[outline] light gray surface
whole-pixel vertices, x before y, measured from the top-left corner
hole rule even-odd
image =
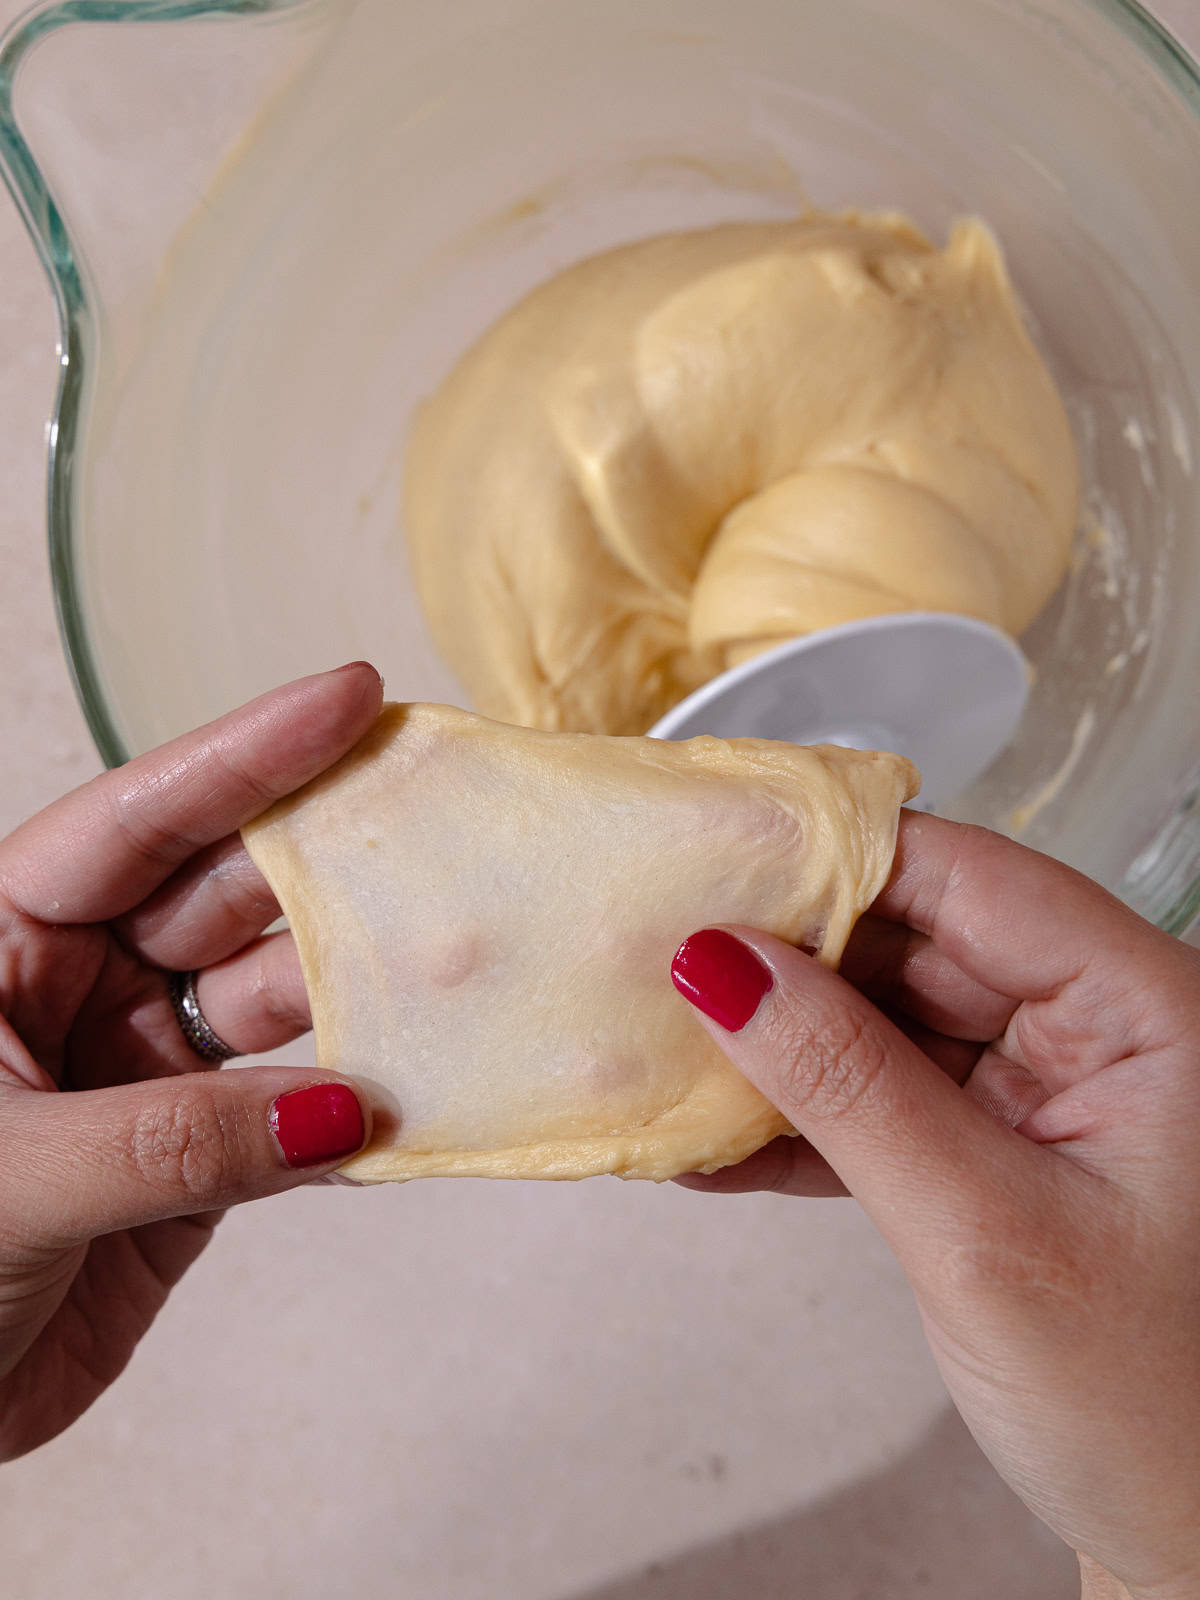
[[[4,1595],[40,1600],[76,1593],[114,1600],[356,1595],[447,1600],[518,1595],[528,1600],[714,1600],[719,1597],[1057,1597],[1072,1593],[1074,1564],[1007,1494],[948,1410],[899,1272],[853,1205],[752,1197],[722,1204],[670,1188],[429,1183],[362,1194],[327,1189],[298,1194],[231,1216],[112,1392],[69,1435],[3,1473],[0,1519]],[[0,202],[0,571],[0,733],[5,751],[0,831],[97,768],[58,647],[43,543],[44,430],[54,381],[51,299],[12,206]],[[1165,0],[1156,10],[1195,50],[1200,44],[1198,0]],[[24,7],[0,0],[0,22]]]

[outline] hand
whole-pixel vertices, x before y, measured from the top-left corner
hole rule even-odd
[[[0,844],[0,1445],[0,1459],[9,1459],[53,1437],[83,1412],[118,1375],[174,1285],[203,1248],[223,1207],[285,1190],[328,1172],[365,1141],[370,1121],[355,1092],[333,1075],[284,1067],[206,1072],[184,1039],[168,996],[167,971],[205,969],[197,990],[204,1015],[221,1038],[243,1052],[276,1048],[309,1028],[307,1003],[290,934],[262,935],[279,909],[239,841],[238,826],[330,765],[354,744],[378,714],[382,687],[373,668],[359,664],[293,684],[84,786],[30,820]]]
[[[983,830],[904,813],[892,879],[852,942],[840,977],[773,937],[744,928],[692,936],[676,955],[675,983],[705,1015],[703,1024],[736,1065],[795,1123],[803,1138],[779,1140],[737,1168],[681,1181],[709,1191],[833,1192],[841,1183],[858,1198],[898,1257],[912,1285],[931,1347],[954,1401],[992,1462],[1032,1509],[1079,1552],[1086,1593],[1166,1600],[1200,1594],[1200,958],[1070,869]]]

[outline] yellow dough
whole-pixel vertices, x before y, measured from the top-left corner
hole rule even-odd
[[[900,804],[920,786],[914,767],[899,756],[708,737],[682,742],[546,733],[503,725],[451,707],[388,706],[369,735],[336,767],[244,829],[247,847],[277,895],[294,931],[312,1010],[318,1065],[365,1081],[377,1110],[373,1143],[344,1170],[364,1183],[434,1175],[576,1178],[602,1173],[654,1179],[735,1163],[787,1128],[785,1120],[727,1062],[668,979],[672,952],[689,933],[714,922],[747,922],[816,949],[822,961],[836,965],[856,919],[878,893],[890,870]]]
[[[1021,633],[1054,591],[1067,563],[1077,498],[1077,465],[1068,422],[1054,385],[1024,328],[996,241],[979,221],[960,222],[941,252],[898,215],[811,215],[797,222],[735,225],[645,240],[584,261],[535,290],[476,343],[419,415],[409,450],[404,511],[415,579],[439,648],[484,713],[538,728],[638,733],[716,672],[788,637],[875,613],[917,609],[956,610]]]

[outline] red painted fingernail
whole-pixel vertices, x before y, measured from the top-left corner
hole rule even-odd
[[[287,1165],[292,1168],[321,1164],[358,1151],[364,1139],[364,1119],[357,1096],[348,1085],[337,1082],[321,1082],[281,1095],[272,1103],[269,1121]]]
[[[706,1015],[730,1032],[740,1031],[754,1015],[763,997],[773,986],[773,976],[750,948],[734,936],[720,929],[708,928],[693,934],[681,944],[674,956],[671,969],[672,980],[681,994]]]

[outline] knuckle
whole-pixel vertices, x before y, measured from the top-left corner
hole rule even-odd
[[[781,1061],[781,1089],[789,1109],[822,1120],[840,1119],[852,1114],[874,1098],[887,1065],[887,1047],[868,1019],[852,1011],[830,1014],[824,1011],[816,1015],[793,1013],[781,1020],[777,1059]]]
[[[229,912],[248,928],[258,930],[279,914],[278,902],[272,890],[258,871],[248,872],[243,861],[238,860],[224,871],[220,888],[225,905]]]
[[[237,1131],[212,1100],[196,1099],[157,1102],[139,1111],[131,1126],[125,1157],[130,1170],[141,1180],[162,1193],[206,1206],[219,1201],[229,1190],[236,1167]]]
[[[279,791],[269,772],[258,773],[251,763],[241,758],[236,748],[228,748],[213,745],[208,752],[208,758],[220,771],[226,788],[236,791],[243,808],[256,815],[268,807],[279,797]]]
[[[167,868],[175,865],[194,851],[196,841],[190,834],[174,828],[161,814],[161,807],[147,806],[147,786],[143,783],[115,793],[110,800],[111,821],[126,846],[145,861],[156,867]]]
[[[288,958],[299,973],[290,934],[277,938],[269,937],[263,941],[258,951],[249,990],[250,1003],[254,1012],[263,1015],[277,1029],[306,1030],[311,1024],[307,1001],[302,987],[297,991],[296,985],[289,980]]]

